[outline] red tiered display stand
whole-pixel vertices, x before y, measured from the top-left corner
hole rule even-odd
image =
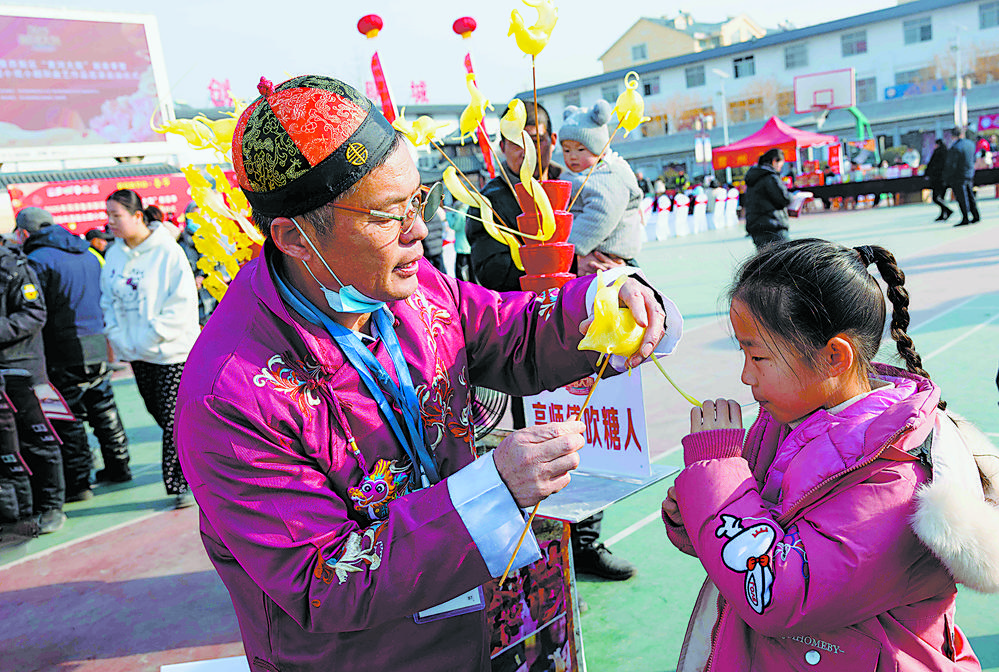
[[[526,275],[520,278],[522,290],[540,293],[548,289],[559,288],[575,276],[570,271],[574,255],[574,246],[566,241],[572,226],[572,215],[565,211],[571,194],[571,183],[564,181],[548,180],[541,183],[554,210],[556,227],[554,235],[548,241],[540,241],[525,237],[520,253]],[[522,182],[515,185],[516,196],[523,213],[516,218],[518,228],[523,234],[536,235],[541,231],[541,215],[534,201]]]

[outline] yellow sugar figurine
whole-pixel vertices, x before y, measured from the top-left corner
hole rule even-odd
[[[615,354],[629,358],[639,349],[643,337],[644,329],[637,324],[628,308],[619,306],[618,294],[620,287],[626,280],[628,276],[621,276],[612,285],[605,285],[603,279],[603,271],[598,271],[597,276],[598,286],[594,303],[594,318],[584,337],[578,346],[578,350],[592,350],[606,354]]]

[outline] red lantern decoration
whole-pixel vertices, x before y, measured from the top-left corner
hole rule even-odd
[[[383,22],[380,16],[374,14],[370,14],[362,17],[358,22],[357,29],[368,38],[372,38],[376,37],[383,26]]]
[[[452,27],[454,32],[459,35],[464,39],[466,39],[471,36],[472,32],[476,29],[477,25],[476,21],[471,17],[466,16],[458,19],[454,22]]]

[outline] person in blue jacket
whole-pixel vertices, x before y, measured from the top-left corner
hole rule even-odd
[[[93,496],[90,484],[92,460],[83,420],[89,421],[101,448],[105,468],[99,472],[99,481],[123,482],[131,479],[127,437],[112,393],[107,341],[103,331],[104,321],[100,303],[100,259],[87,242],[54,222],[52,215],[44,209],[29,206],[16,214],[16,227],[25,234],[24,250],[33,269],[37,273],[48,311],[48,317],[43,330],[48,376],[77,418],[73,421],[53,421],[61,440],[67,501],[86,500]]]

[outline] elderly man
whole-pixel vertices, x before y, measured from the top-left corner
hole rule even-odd
[[[585,426],[569,421],[516,431],[489,455],[476,460],[467,385],[483,383],[521,395],[560,385],[594,372],[595,354],[576,351],[588,313],[590,279],[568,283],[554,302],[543,303],[533,294],[506,296],[442,275],[421,257],[425,223],[438,203],[423,198],[417,169],[394,130],[364,96],[339,80],[304,75],[274,87],[267,81],[238,122],[233,142],[234,169],[267,239],[262,254],[242,268],[192,351],[181,383],[176,420],[179,457],[201,511],[200,524],[206,549],[232,596],[251,670],[488,670],[488,639],[481,584],[502,574],[525,524],[522,510],[567,485]],[[632,365],[650,354],[665,332],[664,310],[653,291],[630,277],[619,294],[646,332]],[[513,565],[517,568],[541,558],[536,541],[529,534]],[[672,332],[660,350],[676,341]]]

